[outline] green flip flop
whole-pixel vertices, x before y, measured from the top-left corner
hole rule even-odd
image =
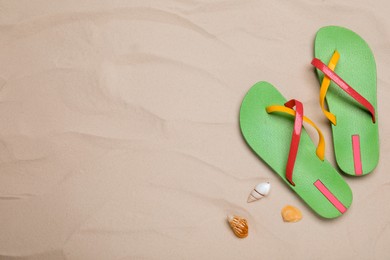
[[[266,82],[259,82],[252,87],[244,98],[240,110],[240,123],[241,131],[247,143],[257,155],[275,171],[286,183],[297,194],[317,213],[324,218],[335,218],[341,216],[348,209],[352,202],[352,192],[348,185],[328,161],[324,160],[324,146],[322,134],[312,121],[303,115],[303,105],[297,100],[287,101],[276,88]],[[307,122],[316,128],[320,137],[317,149],[302,125],[302,121]],[[295,110],[291,109],[295,106]]]
[[[312,62],[316,69],[321,86],[320,93],[320,104],[325,115],[332,122],[332,131],[336,161],[341,170],[349,175],[360,176],[373,172],[379,161],[379,143],[377,105],[376,76],[376,67],[374,57],[367,43],[357,34],[345,28],[334,26],[322,27],[317,33],[315,40],[315,57]],[[325,95],[329,111],[324,108]]]

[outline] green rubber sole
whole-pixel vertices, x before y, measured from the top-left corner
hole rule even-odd
[[[240,125],[243,136],[247,143],[257,155],[277,173],[288,186],[293,190],[319,215],[325,218],[335,218],[343,214],[314,184],[319,180],[337,199],[347,210],[352,202],[352,193],[350,188],[340,175],[331,165],[327,160],[321,161],[316,154],[316,147],[303,127],[302,131],[299,148],[295,164],[293,179],[296,185],[292,187],[285,177],[285,173],[294,122],[294,117],[280,113],[267,114],[266,107],[272,105],[282,105],[287,101],[280,93],[277,89],[267,82],[259,82],[252,87],[246,95],[243,100],[240,111]]]
[[[376,75],[376,67],[374,57],[371,50],[366,42],[358,35],[350,30],[341,27],[329,26],[320,29],[316,34],[315,43],[315,57],[327,64],[336,49],[340,54],[340,58],[335,70],[335,72],[349,84],[353,88],[370,102],[374,106],[376,113],[376,123],[374,124],[369,113],[359,104],[339,87],[332,82],[327,93],[326,100],[329,110],[337,117],[337,125],[332,127],[332,131],[335,155],[337,163],[341,170],[347,174],[357,176],[361,176],[369,173],[373,171],[377,165],[379,160],[379,142],[378,125]],[[361,171],[355,169],[355,165],[352,140],[352,135],[358,135],[360,140],[360,145]],[[323,76],[322,72],[317,69],[317,74],[320,82],[322,82]]]

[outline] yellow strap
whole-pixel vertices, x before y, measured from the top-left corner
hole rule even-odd
[[[330,78],[325,75],[324,76],[320,90],[320,100],[319,98],[321,108],[326,117],[331,121],[333,125],[337,124],[336,118],[334,114],[325,109],[324,105],[325,97],[329,87],[331,81]],[[336,49],[329,62],[328,66],[333,72],[338,62],[340,55]]]
[[[325,143],[323,135],[321,131],[315,124],[315,123],[305,116],[303,116],[303,120],[312,126],[317,130],[319,137],[319,139],[316,151],[317,156],[322,160],[324,160],[325,152]],[[289,108],[284,106],[276,105],[271,105],[273,106],[268,106],[266,109],[267,113],[279,112],[286,113],[290,115],[295,116],[295,110]]]

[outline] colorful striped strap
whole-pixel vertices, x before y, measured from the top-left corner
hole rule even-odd
[[[334,115],[323,108],[324,99],[331,80],[334,82],[342,89],[353,98],[367,109],[371,113],[373,124],[376,121],[375,116],[375,110],[371,103],[350,86],[341,78],[332,70],[334,70],[340,56],[340,55],[336,50],[333,55],[329,64],[329,67],[325,65],[322,61],[316,58],[312,60],[311,64],[324,73],[324,77],[323,81],[321,85],[320,96],[320,103],[323,110],[325,114],[334,125],[336,125],[336,119]]]
[[[319,140],[316,152],[317,156],[322,160],[324,160],[325,148],[325,144],[324,139],[322,133],[318,127],[309,119],[303,115],[303,107],[302,103],[294,99],[292,99],[284,104],[284,106],[277,105],[269,106],[266,109],[267,113],[280,112],[285,113],[291,115],[295,117],[294,127],[292,135],[288,159],[286,167],[286,178],[292,186],[296,186],[292,179],[294,167],[298,150],[301,133],[302,125],[302,121],[306,122],[313,126],[317,131],[319,136]],[[291,109],[295,106],[296,110]]]

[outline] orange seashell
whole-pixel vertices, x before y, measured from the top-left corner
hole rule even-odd
[[[248,227],[247,220],[238,216],[228,216],[228,221],[235,235],[240,238],[244,238],[248,236]]]
[[[297,208],[293,206],[289,205],[287,205],[282,209],[281,214],[284,221],[285,222],[297,222],[301,220],[302,219],[302,215],[301,211]]]

